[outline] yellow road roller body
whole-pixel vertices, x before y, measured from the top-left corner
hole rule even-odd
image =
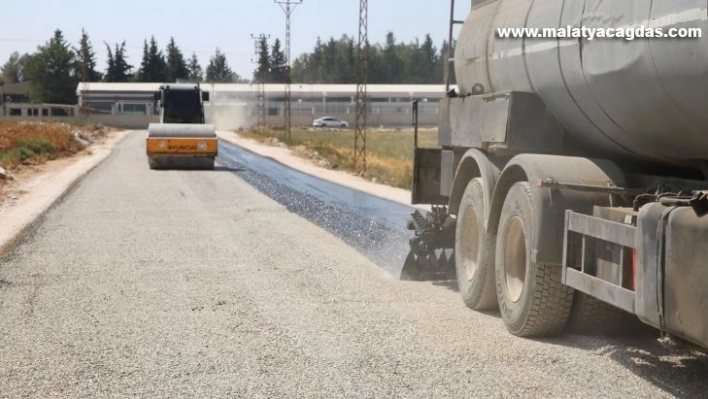
[[[209,100],[208,92],[202,92],[198,84],[172,84],[160,86],[160,91],[155,93],[155,99],[160,108],[160,123],[149,124],[146,142],[146,148],[150,169],[213,169],[216,156],[218,155],[218,141],[213,124],[205,124],[203,102]]]
[[[218,153],[218,140],[215,138],[153,138],[147,137],[147,151],[148,155],[161,154],[188,155],[202,155],[215,157]]]

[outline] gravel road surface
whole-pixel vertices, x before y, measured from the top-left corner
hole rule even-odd
[[[111,157],[82,180],[75,190],[51,211],[34,232],[0,264],[0,397],[328,397],[575,397],[615,397],[620,398],[701,397],[708,391],[706,356],[670,354],[646,337],[609,338],[566,336],[551,340],[526,340],[507,334],[498,315],[467,311],[454,288],[447,284],[401,282],[330,232],[293,213],[240,178],[238,170],[226,166],[214,171],[148,171],[142,132],[135,132],[120,144]]]

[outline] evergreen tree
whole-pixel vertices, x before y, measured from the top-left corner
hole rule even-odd
[[[294,60],[292,64],[292,68],[291,75],[293,82],[309,83],[313,82],[311,81],[309,72],[311,64],[310,60],[311,56],[308,54],[304,54]]]
[[[147,82],[146,71],[149,71],[150,65],[149,49],[148,45],[147,40],[144,40],[143,51],[140,66],[135,76],[135,80],[141,82]]]
[[[387,78],[387,66],[384,61],[383,49],[378,45],[368,47],[368,83],[375,84],[381,84],[390,83]]]
[[[311,82],[324,82],[324,70],[325,72],[324,61],[325,57],[324,53],[324,47],[320,38],[318,36],[313,54],[312,55],[309,75],[310,75]]]
[[[435,68],[438,61],[437,50],[434,45],[431,36],[427,34],[424,41],[419,50],[420,52],[420,63],[417,71],[421,76],[420,83],[432,84],[441,82],[441,77],[435,75]]]
[[[175,82],[179,79],[189,79],[189,68],[181,51],[175,43],[174,38],[171,38],[167,48],[167,61],[166,82]]]
[[[75,54],[68,44],[60,30],[56,30],[53,37],[44,45],[38,47],[38,51],[27,58],[25,70],[27,79],[31,81],[30,86],[30,97],[33,102],[55,103],[62,104],[76,104],[76,89],[78,81],[74,73],[76,69],[76,61]]]
[[[101,80],[102,76],[96,69],[96,56],[88,35],[82,28],[82,33],[78,49],[76,49],[77,66],[75,74],[81,82],[97,82]]]
[[[240,79],[238,77],[230,68],[225,55],[217,48],[215,54],[211,59],[206,71],[206,81],[216,83],[230,83]]]
[[[407,83],[420,84],[424,82],[425,76],[423,76],[422,56],[420,42],[416,37],[416,40],[407,46],[400,46],[399,51],[404,66],[405,72],[404,76],[408,78]]]
[[[444,41],[441,47],[439,54],[436,61],[434,74],[435,78],[434,82],[444,82],[445,76],[445,70],[448,58],[448,45],[447,41]],[[451,75],[450,78],[451,83],[455,84],[455,79],[454,72],[452,64],[449,71]],[[454,54],[454,42],[453,46],[450,50],[449,56],[452,57]]]
[[[5,84],[18,83],[24,81],[24,65],[27,59],[27,55],[20,56],[19,52],[13,52],[10,56],[7,62],[0,68],[3,78]]]
[[[401,83],[405,82],[404,69],[403,61],[400,57],[394,34],[392,32],[388,32],[386,39],[386,44],[383,51],[383,61],[386,66],[385,77],[385,81],[388,83]]]
[[[131,71],[133,66],[128,64],[126,56],[125,41],[121,45],[115,44],[115,53],[111,50],[110,46],[106,43],[108,57],[108,67],[105,76],[105,82],[127,82],[131,80]]]
[[[271,57],[269,53],[269,46],[267,41],[264,36],[259,42],[258,53],[258,66],[254,72],[253,81],[260,82],[262,78],[264,83],[271,82]]]
[[[281,44],[280,40],[276,38],[271,51],[270,60],[270,64],[271,74],[270,82],[275,83],[286,83],[287,65],[286,55],[282,49],[281,51]]]
[[[193,82],[199,82],[203,81],[204,76],[203,75],[203,71],[198,59],[196,53],[193,53],[188,65],[188,69],[189,73],[188,75],[188,79]]]
[[[153,35],[148,46],[148,41],[144,41],[143,55],[140,67],[137,74],[137,81],[142,82],[165,82],[167,78],[167,64],[164,56],[161,50],[160,51]]]
[[[368,73],[368,82],[374,84],[394,84],[399,83],[438,84],[443,81],[443,67],[445,63],[447,47],[445,41],[440,51],[436,48],[430,35],[426,35],[422,43],[418,40],[408,43],[398,43],[393,33],[389,32],[385,45],[375,44],[367,44]],[[300,55],[293,62],[292,75],[294,81],[305,83],[356,83],[358,45],[353,38],[343,35],[339,40],[330,39],[324,43],[319,37],[312,52]]]
[[[335,80],[338,83],[344,84],[356,82],[356,76],[357,48],[354,44],[354,39],[345,35],[336,43],[337,49],[336,59],[338,64]]]

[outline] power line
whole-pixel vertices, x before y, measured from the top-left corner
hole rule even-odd
[[[285,74],[284,109],[284,122],[287,133],[287,138],[291,139],[291,16],[292,12],[297,5],[302,4],[302,0],[273,0],[281,6],[286,15],[286,39],[285,44],[286,66]]]
[[[355,168],[358,174],[363,174],[366,170],[366,133],[367,99],[368,67],[368,0],[360,0],[359,25],[359,33],[357,55],[357,74],[356,109],[356,122],[355,135],[354,158]]]

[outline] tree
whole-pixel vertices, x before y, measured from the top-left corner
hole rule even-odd
[[[98,82],[102,79],[100,72],[96,71],[96,56],[88,35],[82,28],[82,35],[79,44],[79,48],[76,50],[77,66],[75,74],[78,77],[79,81],[86,82]]]
[[[175,43],[174,38],[170,38],[167,48],[167,59],[166,82],[175,82],[179,79],[185,79],[189,78],[189,71],[187,63],[181,51]]]
[[[330,74],[332,82],[341,84],[350,83],[354,83],[356,80],[356,50],[353,39],[344,34],[338,41],[332,43],[334,47],[331,51],[333,51],[333,66]]]
[[[437,57],[434,74],[437,83],[438,82],[443,81],[444,83],[446,65],[448,62],[448,48],[449,46],[447,41],[444,41],[439,52],[439,56]],[[452,84],[455,84],[455,80],[454,71],[451,64],[450,69],[450,80]],[[451,47],[449,56],[455,55],[454,54],[455,41]]]
[[[31,81],[30,86],[30,97],[33,102],[76,104],[76,89],[78,80],[74,73],[76,69],[76,60],[74,51],[69,46],[60,30],[56,30],[53,37],[44,45],[39,47],[36,53],[28,57],[25,69],[27,79]]]
[[[25,80],[24,71],[24,65],[27,59],[27,55],[20,56],[19,52],[13,52],[6,63],[0,69],[2,73],[5,84],[16,83],[21,82]]]
[[[384,61],[383,51],[380,45],[375,45],[373,46],[369,46],[367,50],[368,62],[368,83],[375,84],[382,84],[389,83],[387,79],[387,66]]]
[[[217,47],[215,54],[211,59],[206,71],[206,81],[216,83],[230,83],[238,79],[237,75],[235,75],[228,65],[226,57]]]
[[[160,51],[153,35],[148,46],[148,40],[144,41],[143,55],[140,67],[136,77],[138,82],[165,82],[167,78],[167,64],[164,56],[161,50]]]
[[[267,41],[264,36],[259,42],[258,55],[258,66],[254,73],[254,81],[261,81],[262,78],[264,83],[265,83],[270,81],[271,67],[271,58],[269,52],[269,46]]]
[[[271,71],[270,76],[270,82],[275,83],[286,83],[287,65],[287,61],[285,53],[281,49],[281,44],[280,40],[276,38],[271,50],[270,61],[270,67]]]
[[[330,39],[328,42],[324,43],[318,38],[314,51],[310,54],[306,54],[302,55],[295,60],[292,65],[292,80],[307,83],[351,83],[355,82],[356,64],[356,50],[353,38],[344,35],[338,40]]]
[[[188,65],[188,72],[189,70],[188,76],[189,80],[193,82],[199,82],[203,81],[203,72],[202,68],[199,63],[196,53],[193,53]]]
[[[147,40],[144,40],[143,52],[140,66],[136,74],[135,79],[137,81],[147,82],[147,72],[150,68],[150,64],[149,49],[148,45]]]
[[[374,84],[416,83],[423,84],[441,83],[447,45],[444,41],[442,49],[438,50],[434,44],[430,35],[426,35],[422,43],[417,39],[409,43],[398,43],[393,33],[389,32],[384,45],[367,43],[368,75],[368,82]],[[343,35],[338,41],[332,38],[324,43],[319,37],[312,52],[303,54],[294,60],[292,66],[292,76],[294,81],[305,83],[335,83],[343,84],[356,82],[357,62],[357,47],[354,38]],[[271,58],[271,68],[273,63]]]
[[[115,52],[111,51],[109,44],[105,43],[107,49],[108,59],[108,68],[105,77],[105,82],[127,82],[131,80],[131,71],[133,66],[128,64],[125,52],[125,42],[122,42],[121,45],[115,44]]]
[[[395,37],[392,32],[388,32],[386,39],[386,44],[383,51],[383,60],[385,65],[387,66],[385,78],[388,83],[405,83],[404,70],[404,64],[399,54],[398,46],[396,43]]]

